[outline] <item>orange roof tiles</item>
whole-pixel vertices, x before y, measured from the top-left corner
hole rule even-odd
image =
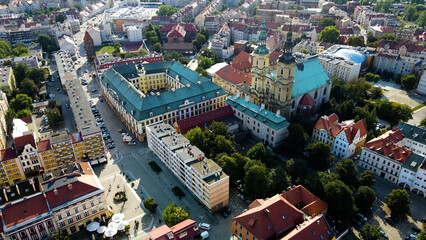
[[[251,85],[251,82],[252,78],[250,74],[240,71],[240,69],[235,68],[230,65],[227,65],[215,73],[218,75],[218,76],[234,84],[240,84],[245,83],[249,85]]]
[[[6,227],[10,227],[18,224],[23,222],[27,220],[38,216],[49,211],[46,200],[41,193],[39,195],[25,199],[25,198],[21,201],[19,201],[10,205],[6,205],[2,210],[3,219]]]
[[[38,142],[37,146],[37,150],[39,151],[43,151],[50,150],[52,149],[50,144],[50,140],[45,140]]]
[[[10,148],[6,148],[8,149],[2,149],[0,152],[1,157],[1,161],[4,161],[16,158],[18,157],[17,153],[14,149]]]
[[[340,132],[341,131],[341,127],[337,124],[331,121],[330,120],[327,116],[324,116],[320,117],[314,127],[314,129],[321,130],[325,130],[328,134],[334,137],[336,137]],[[334,116],[333,119],[331,120],[334,120]]]
[[[311,216],[315,216],[323,212],[328,206],[328,204],[314,195],[301,185],[299,185],[281,194],[281,196],[294,205],[299,205],[297,204],[303,203],[304,207],[300,210]]]
[[[386,137],[387,138],[382,138],[370,141],[371,142],[366,143],[364,147],[381,154],[394,160],[404,164],[412,153],[411,150],[409,150],[403,147],[401,147],[397,145],[392,142],[392,138]]]
[[[298,227],[279,240],[329,240],[333,238],[334,234],[330,228],[324,216],[322,215],[308,221],[306,221],[300,225]]]

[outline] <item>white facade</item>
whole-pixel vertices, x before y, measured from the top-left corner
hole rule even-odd
[[[20,161],[25,173],[28,173],[32,171],[36,171],[40,169],[41,167],[41,161],[39,160],[39,156],[37,153],[37,149],[30,144],[27,144],[23,149],[21,154],[19,156]]]
[[[359,141],[360,137],[359,130],[355,137],[354,142],[350,143],[349,144],[350,139],[347,139],[347,136],[345,131],[341,131],[336,137],[335,139],[333,153],[336,157],[337,156],[344,158],[348,158],[354,154],[356,149],[355,140]]]
[[[403,166],[399,176],[398,185],[400,185],[404,187],[404,188],[408,188],[411,191],[417,192],[417,194],[423,194],[423,197],[426,197],[426,168],[424,160],[422,161],[424,162],[417,163],[419,162],[410,163],[408,163],[413,165],[411,166]]]
[[[408,75],[412,74],[415,64],[416,59],[405,58],[390,56],[383,55],[379,55],[375,63],[375,67],[379,70],[383,71],[386,70],[386,71],[394,73],[395,75],[400,74]]]
[[[345,60],[340,58],[336,58],[331,56],[322,56],[320,55],[319,59],[327,74],[330,78],[335,77],[348,81],[355,78],[358,78],[361,68],[361,64],[352,62],[353,61]]]
[[[399,175],[403,164],[390,158],[383,155],[377,152],[364,147],[361,154],[360,158],[359,165],[365,169],[373,171],[375,174],[380,176],[387,180],[388,180],[396,184],[398,183]]]
[[[426,95],[426,70],[422,75],[420,80],[418,84],[417,91],[417,93],[424,95]]]
[[[127,32],[128,38],[130,42],[142,42],[143,38],[142,32],[142,28],[137,26],[131,26],[127,27]]]
[[[59,42],[60,49],[67,51],[69,51],[68,52],[70,56],[74,56],[75,55],[77,51],[76,46],[74,42],[70,37],[66,36],[64,36]]]
[[[89,29],[87,30],[93,40],[94,44],[94,46],[101,46],[102,44],[102,42],[101,33],[99,29],[94,27],[89,27]]]

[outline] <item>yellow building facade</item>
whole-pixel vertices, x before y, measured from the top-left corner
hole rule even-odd
[[[25,179],[24,171],[23,171],[22,167],[19,163],[18,155],[17,155],[16,151],[11,148],[9,148],[1,150],[1,161],[2,167],[7,179],[7,184],[12,185],[16,182]],[[3,182],[5,182],[4,179]]]

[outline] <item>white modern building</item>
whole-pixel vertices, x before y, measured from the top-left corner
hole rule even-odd
[[[361,64],[348,60],[336,57],[330,56],[322,56],[320,55],[318,59],[319,59],[322,65],[330,78],[335,77],[347,81],[358,78],[361,68]]]
[[[130,26],[128,27],[127,28],[127,35],[130,42],[142,42],[143,38],[142,29],[142,27],[136,26]]]
[[[409,189],[409,190],[423,195],[423,197],[426,197],[426,165],[425,158],[419,155],[412,153],[406,163],[402,167],[399,177],[398,181],[398,185],[402,186]]]
[[[411,150],[415,153],[422,156],[426,157],[426,130],[424,127],[420,127],[408,124],[408,123],[401,122],[398,124],[398,128],[402,131],[405,136],[403,140],[403,145],[407,148]]]
[[[422,95],[425,95],[426,97],[426,71],[424,71],[418,84],[416,92]]]
[[[289,123],[285,117],[281,116],[279,111],[276,113],[271,112],[265,108],[264,103],[260,106],[254,104],[250,102],[248,96],[244,99],[240,97],[239,93],[236,95],[229,97],[225,103],[231,106],[234,112],[234,115],[242,121],[242,130],[248,131],[253,135],[258,138],[266,145],[271,145],[272,147],[276,147],[283,142],[288,135],[288,129]]]
[[[211,211],[216,211],[228,205],[229,199],[229,178],[215,162],[207,158],[203,152],[195,146],[191,146],[190,142],[181,134],[176,133],[175,129],[171,125],[161,122],[146,126],[147,138],[148,146],[173,173],[186,188],[204,205]]]
[[[64,35],[59,41],[59,43],[60,49],[61,49],[68,52],[70,56],[75,56],[77,52],[76,45],[72,38],[68,36]]]

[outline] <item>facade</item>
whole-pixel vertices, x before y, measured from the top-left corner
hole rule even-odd
[[[5,149],[6,147],[6,142],[7,128],[5,115],[7,111],[9,108],[8,101],[5,93],[0,90],[0,149]]]
[[[150,237],[146,240],[159,240],[174,239],[178,239],[187,240],[194,239],[195,236],[199,236],[200,234],[200,230],[197,224],[194,220],[188,219],[180,223],[171,227],[166,226],[168,225],[163,225],[159,227],[156,228],[148,233]]]
[[[193,116],[222,107],[226,98],[226,92],[218,86],[206,78],[174,61],[134,65],[133,63],[125,64],[113,67],[105,71],[101,76],[101,89],[106,101],[117,116],[134,135],[141,141],[145,141],[145,126],[161,121],[171,124],[181,119]]]
[[[177,134],[172,126],[165,123],[160,122],[151,124],[146,127],[148,146],[173,173],[199,201],[211,211],[216,211],[228,205],[229,201],[229,178],[215,162],[205,157],[204,153],[195,146],[191,146],[189,141],[182,134]]]
[[[402,186],[418,194],[422,194],[426,198],[426,165],[425,157],[414,153],[412,153],[405,164],[403,164],[400,172],[398,181],[398,185]]]
[[[12,185],[18,181],[25,179],[25,177],[24,172],[20,163],[19,162],[18,154],[17,153],[14,149],[10,148],[8,148],[0,150],[1,157],[1,161],[3,172],[4,170],[3,178],[1,179],[0,180],[3,185]]]
[[[363,119],[355,123],[353,120],[350,120],[339,123],[337,114],[333,114],[329,116],[324,116],[320,117],[314,127],[311,140],[312,142],[316,142],[320,141],[330,146],[332,150],[332,154],[338,157],[344,158],[348,158],[361,151],[362,146],[364,146],[366,139],[368,133]]]
[[[142,32],[142,28],[141,27],[133,26],[129,26],[127,29],[127,35],[130,42],[142,42],[143,38]]]
[[[330,78],[336,77],[343,80],[348,81],[352,79],[357,79],[359,75],[361,68],[361,64],[357,63],[344,59],[334,57],[330,56],[321,56],[317,59],[319,59],[322,65]]]
[[[101,46],[102,44],[101,32],[100,31],[97,27],[91,26],[87,28],[86,33],[87,31],[93,41],[94,46]]]
[[[89,33],[86,31],[83,39],[84,43],[84,47],[87,57],[88,58],[97,56],[96,55],[94,42],[93,40]]]
[[[402,132],[405,136],[402,143],[404,147],[408,148],[409,149],[414,153],[415,153],[424,157],[426,157],[426,130],[424,127],[420,127],[412,125],[407,123],[401,122],[399,122],[398,127]]]
[[[251,84],[252,78],[250,74],[235,68],[231,65],[227,65],[215,73],[213,75],[212,81],[216,84],[220,86],[231,95],[234,94],[240,93],[240,96],[244,98],[249,95],[249,89]]]
[[[325,218],[322,214],[326,213],[328,204],[316,197],[302,186],[296,186],[281,194],[278,194],[268,199],[257,199],[250,204],[248,210],[234,218],[231,224],[231,234],[239,239],[257,239],[261,240],[272,239],[290,240],[321,239],[331,240],[334,236],[334,234]],[[305,221],[305,214],[312,217]]]
[[[10,66],[1,66],[0,69],[0,75],[1,79],[0,83],[0,87],[7,87],[12,90],[16,88],[16,84],[14,76],[12,67]]]
[[[271,145],[272,147],[276,147],[283,142],[288,135],[288,126],[290,125],[286,118],[281,116],[279,110],[275,114],[265,109],[265,105],[258,106],[250,102],[248,96],[246,99],[240,98],[238,94],[234,96],[229,97],[226,103],[231,106],[234,112],[234,115],[242,121],[242,129],[249,132],[258,138],[266,145]]]
[[[132,63],[136,64],[146,62],[151,63],[156,62],[160,62],[164,61],[162,55],[147,56],[141,57],[123,59],[120,57],[116,57],[108,55],[101,55],[103,56],[98,56],[95,61],[97,70],[100,71],[105,70],[111,67],[128,63]]]
[[[423,72],[422,76],[421,77],[416,90],[419,94],[424,95],[426,96],[426,72]]]
[[[69,37],[65,35],[59,40],[59,45],[60,49],[65,50],[63,51],[68,51],[68,52],[71,56],[75,56],[77,52],[76,46],[73,40]]]

